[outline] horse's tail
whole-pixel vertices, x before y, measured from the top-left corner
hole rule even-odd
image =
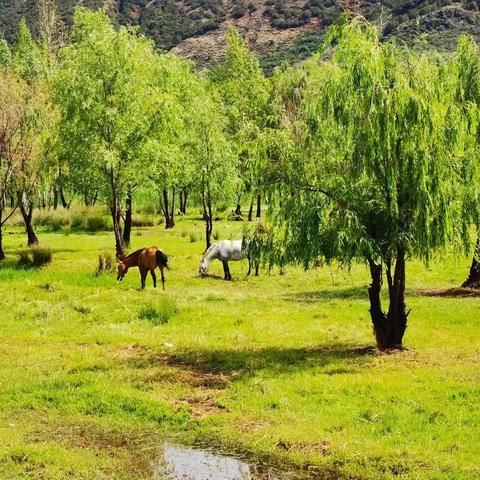
[[[156,256],[157,266],[165,267],[165,268],[169,269],[168,261],[168,257],[160,250],[157,250],[156,252]]]

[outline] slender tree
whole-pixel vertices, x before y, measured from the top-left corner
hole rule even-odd
[[[191,100],[186,117],[185,127],[189,140],[185,147],[192,161],[192,170],[195,180],[195,188],[202,202],[205,225],[205,233],[206,249],[210,248],[213,229],[213,223],[219,203],[230,200],[238,182],[238,168],[236,162],[237,157],[233,153],[225,133],[226,119],[222,109],[221,101],[211,83],[207,80],[198,78],[196,82],[191,83]]]
[[[20,207],[26,216],[30,215],[29,220],[25,222],[29,245],[36,244],[38,240],[31,226],[31,207],[25,199],[24,192],[30,191],[30,185],[36,182],[38,167],[37,161],[42,136],[40,128],[42,114],[39,105],[42,93],[38,90],[32,92],[32,87],[17,74],[10,70],[0,69],[0,202],[0,259],[4,257],[2,242],[1,228],[16,208]],[[11,206],[12,210],[10,214],[2,218],[7,193],[13,194],[14,190],[18,192],[18,197]]]
[[[80,9],[75,13],[71,45],[62,49],[62,61],[55,84],[56,88],[56,102],[61,113],[61,137],[65,158],[68,162],[70,174],[77,178],[89,179],[91,185],[98,186],[99,193],[109,207],[113,223],[117,256],[122,257],[124,253],[124,242],[121,223],[121,212],[125,201],[127,189],[131,182],[140,180],[146,168],[141,161],[142,145],[154,130],[161,111],[161,105],[157,93],[155,76],[157,59],[151,42],[123,28],[115,31],[105,13],[100,12],[94,13]]]
[[[271,112],[269,100],[270,90],[270,83],[263,73],[258,60],[254,54],[248,50],[242,38],[236,30],[232,28],[228,35],[228,47],[223,64],[213,70],[212,77],[218,86],[224,103],[228,121],[226,132],[229,136],[234,150],[238,157],[239,178],[237,196],[236,215],[242,216],[241,203],[243,194],[248,194],[251,205],[249,215],[250,221],[253,214],[253,202],[257,201],[257,217],[261,212],[262,178],[261,174],[266,154],[266,145],[265,138]]]

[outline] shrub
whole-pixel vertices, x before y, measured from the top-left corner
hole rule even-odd
[[[40,267],[51,262],[52,258],[52,252],[50,247],[36,245],[27,250],[25,250],[18,252],[19,259],[17,264],[22,267]]]
[[[106,218],[102,215],[96,213],[86,217],[85,222],[85,229],[90,232],[94,232],[99,231],[108,230],[108,222]]]
[[[29,250],[25,250],[23,251],[18,252],[19,259],[18,260],[18,265],[22,267],[28,267],[32,266],[32,262],[30,256]]]
[[[44,246],[36,245],[31,248],[32,258],[32,263],[34,267],[38,267],[42,266],[51,262],[52,258],[52,251],[50,247]]]
[[[103,273],[112,273],[115,269],[115,263],[114,256],[109,252],[104,252],[99,255],[98,260],[98,264],[97,269],[95,273],[97,276]]]
[[[147,320],[156,325],[166,324],[178,311],[176,304],[172,300],[168,298],[164,298],[160,301],[155,303],[151,303],[142,307],[138,314],[139,319],[143,320]]]
[[[150,216],[146,214],[134,214],[132,218],[132,226],[135,227],[150,227],[155,225],[155,219]]]
[[[218,231],[216,231],[218,230],[214,231],[212,235],[215,240],[218,240],[220,237],[220,235]]]
[[[198,235],[197,237],[196,233],[192,232],[192,234],[191,232],[189,236],[190,240],[190,243],[196,243],[194,242],[198,241]]]

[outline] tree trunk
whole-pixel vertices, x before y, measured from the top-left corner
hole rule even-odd
[[[260,218],[261,216],[261,196],[259,193],[257,196],[257,203],[256,214],[256,218]]]
[[[2,231],[3,225],[2,221],[3,205],[3,201],[2,204],[0,206],[0,261],[4,259],[5,258],[5,254],[3,248],[3,235]]]
[[[122,233],[121,222],[120,207],[119,209],[118,201],[115,199],[112,205],[111,210],[114,232],[115,239],[116,257],[120,259],[124,258],[124,245]]]
[[[117,259],[121,259],[125,257],[124,250],[124,245],[122,233],[121,222],[121,213],[116,183],[115,180],[113,167],[110,172],[110,182],[112,194],[112,202],[110,208],[112,217],[115,240],[116,255]]]
[[[213,228],[212,213],[211,203],[208,195],[208,201],[206,198],[205,193],[203,193],[202,197],[204,213],[204,219],[206,223],[206,251],[211,245],[211,236]]]
[[[389,288],[389,307],[387,315],[382,309],[380,296],[383,280],[383,266],[372,261],[369,262],[372,281],[371,285],[368,290],[370,302],[370,313],[376,338],[377,346],[380,350],[396,348],[401,348],[404,334],[407,326],[407,321],[408,313],[406,312],[405,295],[405,250],[401,245],[397,251],[397,256],[395,264],[395,269],[393,279],[389,267],[387,269],[387,273]]]
[[[172,219],[171,219],[169,206],[168,191],[165,187],[163,190],[163,209],[165,220],[165,228],[168,229],[173,227],[172,223]]]
[[[27,235],[27,245],[30,247],[39,243],[39,241],[32,224],[33,208],[33,203],[28,201],[28,208],[26,204],[26,197],[23,191],[22,193],[19,193],[19,205],[21,213],[24,220],[25,227]]]
[[[5,257],[5,255],[3,247],[3,239],[2,226],[0,222],[0,261],[4,259]],[[1,223],[1,219],[0,221]]]
[[[123,241],[125,246],[129,247],[131,239],[132,217],[132,194],[129,189],[127,193],[126,203],[125,220],[124,224],[123,237]]]
[[[480,288],[480,234],[479,234],[476,245],[468,278],[466,280],[462,285],[462,288]]]
[[[236,208],[234,213],[238,216],[242,216],[241,205],[241,196],[242,195],[238,194],[237,199],[237,203]]]
[[[53,190],[53,206],[54,210],[57,210],[58,206],[58,191],[56,187],[54,187]]]
[[[175,189],[172,189],[172,199],[170,215],[170,228],[173,228],[175,225]]]
[[[179,210],[180,208],[180,213],[184,215],[186,214],[186,208],[188,192],[187,189],[183,189],[180,193],[180,198],[179,203],[180,201]]]
[[[248,216],[248,221],[251,222],[253,218],[253,202],[250,203],[250,204]]]
[[[59,191],[60,195],[60,197],[63,208],[68,209],[70,205],[68,203],[65,198],[63,190],[63,187],[60,187]]]

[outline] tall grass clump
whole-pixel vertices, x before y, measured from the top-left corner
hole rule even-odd
[[[95,272],[95,277],[105,273],[111,273],[115,271],[115,264],[116,264],[115,260],[114,255],[107,251],[99,254],[98,259],[98,264],[97,269]]]
[[[35,212],[33,219],[33,223],[36,227],[40,226],[51,232],[57,232],[61,230],[65,227],[69,225],[70,221],[70,215],[68,210],[64,209],[59,209],[55,210],[39,210]]]
[[[18,253],[19,258],[18,263],[19,266],[29,268],[35,267],[38,268],[47,264],[51,262],[52,258],[52,252],[51,248],[47,246],[36,245],[27,250],[24,250]]]
[[[165,297],[158,301],[147,304],[140,308],[138,315],[138,318],[142,320],[147,320],[156,325],[166,324],[174,315],[178,313],[178,309],[175,303],[172,299]]]

